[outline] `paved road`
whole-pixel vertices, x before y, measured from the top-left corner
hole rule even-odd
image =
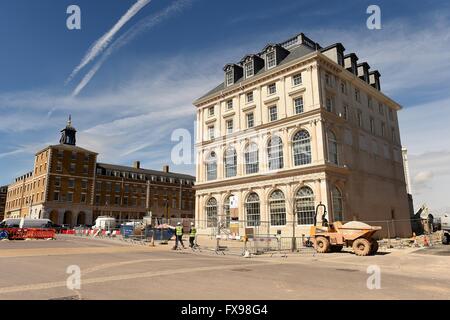
[[[187,251],[170,251],[167,245],[153,248],[127,244],[117,241],[83,239],[72,237],[61,237],[53,241],[42,241],[0,242],[0,299],[217,299],[435,299],[450,299],[450,258],[449,254],[450,247],[435,247],[431,250],[404,249],[372,257],[358,257],[347,252],[314,256],[310,254],[284,257],[259,256],[247,259],[235,256],[218,256],[210,252],[194,253]],[[81,269],[81,289],[72,291],[67,288],[67,266],[76,265]],[[371,265],[379,266],[381,273],[381,289],[368,290],[367,284],[367,267]]]

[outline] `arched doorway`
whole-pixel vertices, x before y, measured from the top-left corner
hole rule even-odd
[[[77,223],[75,224],[80,225],[85,225],[86,223],[86,216],[85,212],[79,212],[77,218]]]
[[[73,221],[72,217],[73,215],[71,211],[67,211],[64,213],[63,220],[63,224],[69,225],[71,227],[73,224],[72,220]]]
[[[52,212],[51,210],[50,216],[50,220],[55,224],[59,224],[59,215],[58,211],[54,210]]]

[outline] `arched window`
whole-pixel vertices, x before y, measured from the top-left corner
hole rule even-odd
[[[276,136],[274,136],[269,139],[267,150],[268,154],[268,162],[269,170],[275,170],[283,168],[283,143],[280,137]]]
[[[309,133],[305,130],[301,130],[294,135],[293,140],[293,145],[294,165],[296,166],[303,165],[311,163],[311,139]]]
[[[224,203],[224,207],[225,219],[226,227],[228,228],[230,226],[231,214],[230,203],[230,199],[232,196],[233,195],[229,195],[225,200]]]
[[[236,151],[234,148],[230,147],[225,152],[224,160],[225,166],[225,176],[228,177],[232,177],[236,176],[237,172],[237,156]]]
[[[259,226],[260,224],[260,201],[259,197],[256,193],[252,193],[248,195],[248,196],[245,203],[245,212],[246,214],[247,226]]]
[[[332,195],[333,215],[334,221],[343,221],[344,218],[343,213],[343,200],[341,191],[335,186],[333,186],[332,191]]]
[[[258,173],[259,169],[259,165],[258,146],[254,143],[250,143],[245,150],[244,154],[245,162],[246,174]]]
[[[331,163],[338,164],[338,147],[337,140],[335,135],[332,131],[328,131],[328,159]]]
[[[217,200],[214,198],[210,198],[207,202],[206,206],[207,222],[207,227],[216,227],[217,225]]]
[[[270,196],[269,200],[271,225],[275,226],[284,225],[286,224],[286,215],[285,198],[283,192],[280,190],[275,190]]]
[[[301,187],[297,192],[295,198],[296,207],[297,221],[298,225],[307,225],[314,224],[315,207],[314,198],[314,194],[310,187]]]
[[[213,151],[212,151],[206,160],[206,166],[207,180],[213,180],[217,179],[217,160],[216,153]]]

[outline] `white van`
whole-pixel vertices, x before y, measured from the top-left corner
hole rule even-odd
[[[92,228],[95,229],[110,230],[116,228],[116,219],[112,217],[106,216],[100,216],[96,219],[95,224]]]
[[[3,220],[0,224],[0,228],[52,228],[53,224],[51,220],[49,219],[27,219],[24,218],[20,219],[7,219]]]

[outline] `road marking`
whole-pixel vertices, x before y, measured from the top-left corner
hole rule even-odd
[[[129,247],[118,246],[114,247],[102,247],[66,248],[46,248],[24,249],[8,249],[0,251],[0,258],[23,257],[49,256],[70,255],[90,254],[109,253],[119,253],[124,252],[128,253],[133,252],[149,252],[153,251],[153,248],[133,247]]]
[[[180,274],[198,272],[224,270],[236,268],[236,265],[220,265],[222,266],[203,267],[199,267],[180,269],[148,272],[101,277],[85,279],[82,280],[82,286],[99,283],[128,280],[134,279],[149,278],[163,276]],[[66,281],[59,281],[57,282],[53,282],[10,287],[0,288],[0,294],[41,290],[56,288],[66,287]],[[254,267],[278,264],[278,262],[266,262],[264,263],[250,263],[239,265],[239,267]]]

